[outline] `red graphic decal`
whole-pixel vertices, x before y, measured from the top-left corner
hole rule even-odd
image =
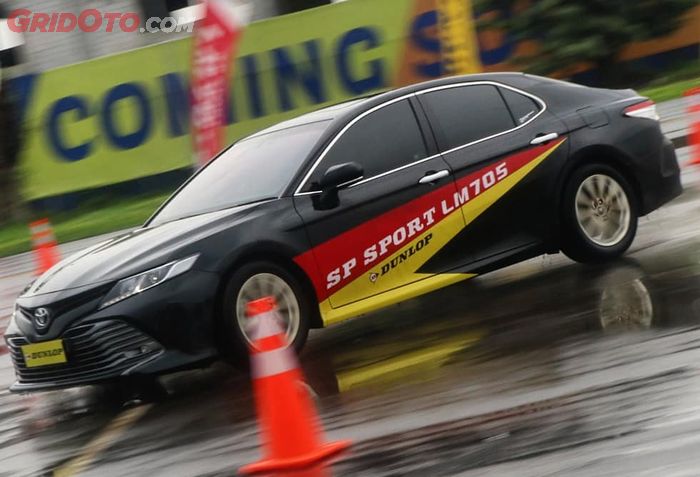
[[[472,173],[457,180],[457,193],[454,183],[447,184],[392,210],[371,219],[295,257],[295,261],[312,280],[320,302],[397,251],[417,236],[426,232],[447,216],[459,210],[461,206],[474,199],[548,150],[559,145],[561,141],[553,145],[541,145],[513,155]]]

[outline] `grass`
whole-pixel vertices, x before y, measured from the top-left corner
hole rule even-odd
[[[137,226],[143,223],[168,196],[168,194],[159,194],[125,199],[115,199],[106,204],[104,200],[97,202],[92,202],[71,211],[47,215],[51,221],[56,238],[59,243],[67,242]],[[30,234],[26,223],[16,222],[0,227],[0,258],[31,250]]]
[[[693,87],[700,87],[700,77],[693,79],[683,80],[660,86],[644,88],[640,90],[640,94],[649,98],[658,103],[664,101],[682,97],[684,92]]]
[[[644,87],[639,90],[640,94],[648,97],[656,102],[660,102],[682,97],[684,92],[693,87],[700,87],[700,61],[696,61],[668,71],[662,75],[657,77]]]

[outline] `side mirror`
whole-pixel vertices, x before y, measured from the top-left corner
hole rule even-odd
[[[327,169],[320,181],[321,190],[325,190],[333,188],[339,188],[350,185],[353,182],[362,178],[364,172],[362,167],[355,162],[347,162],[349,163],[338,164]]]
[[[364,173],[363,168],[358,164],[354,162],[349,162],[329,167],[320,180],[321,193],[313,197],[314,203],[314,207],[319,210],[328,210],[337,207],[339,204],[338,190],[348,186],[362,178]]]

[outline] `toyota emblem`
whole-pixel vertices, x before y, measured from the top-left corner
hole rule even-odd
[[[34,320],[35,324],[38,329],[42,329],[49,325],[50,317],[50,313],[48,309],[44,308],[39,308],[34,311]]]

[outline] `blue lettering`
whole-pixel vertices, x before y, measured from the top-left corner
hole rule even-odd
[[[233,95],[229,94],[227,99],[225,102],[225,121],[228,126],[236,122],[236,117],[234,105],[233,100]]]
[[[252,117],[257,118],[265,115],[259,81],[259,74],[256,57],[252,55],[248,55],[241,58],[243,69],[243,74],[246,82],[248,95],[249,105]]]
[[[354,76],[348,54],[352,46],[363,43],[365,51],[378,47],[380,43],[378,35],[374,30],[367,27],[359,27],[351,30],[345,33],[340,39],[338,45],[336,59],[337,66],[341,81],[344,87],[351,93],[357,95],[376,89],[383,87],[385,83],[384,78],[382,61],[378,59],[373,60],[368,63],[369,67],[368,73],[361,77]]]
[[[308,59],[304,61],[294,62],[286,48],[282,46],[271,51],[276,73],[276,82],[280,106],[283,111],[288,111],[294,109],[290,89],[290,84],[300,83],[303,88],[313,102],[317,104],[326,101],[322,78],[322,69],[318,44],[318,40],[310,40],[303,43]]]
[[[152,128],[152,112],[145,91],[138,85],[134,83],[122,83],[108,91],[103,102],[102,113],[102,118],[103,128],[109,141],[119,149],[133,149],[143,144],[148,136]],[[123,133],[118,130],[115,124],[114,115],[114,106],[121,101],[132,97],[138,109],[138,116],[140,123],[136,130],[130,133]]]
[[[8,79],[6,83],[9,92],[15,99],[17,107],[18,120],[19,124],[23,124],[25,120],[26,115],[34,89],[34,86],[39,75],[37,74],[27,74],[14,78]]]
[[[76,96],[67,96],[55,102],[50,110],[48,118],[48,129],[47,131],[49,143],[56,152],[59,157],[67,161],[78,161],[83,159],[89,155],[93,141],[88,141],[82,144],[71,147],[64,143],[60,129],[60,118],[66,113],[74,111],[74,115],[77,120],[83,120],[90,116],[89,109],[87,103],[83,98]]]
[[[177,73],[170,73],[160,77],[165,94],[167,113],[169,135],[172,137],[178,137],[189,133],[190,109],[190,103],[189,90],[184,75]]]
[[[516,44],[512,35],[508,32],[504,32],[502,44],[496,48],[488,49],[482,43],[481,39],[479,39],[480,58],[483,65],[487,66],[501,63],[505,61],[513,55]],[[504,4],[497,11],[499,16],[504,19],[509,19],[512,15],[510,8]],[[490,13],[477,11],[475,14],[475,21],[483,14]]]
[[[441,43],[439,37],[437,36],[438,14],[436,10],[432,10],[417,16],[412,23],[411,32],[411,40],[418,48],[427,52],[436,54],[440,59],[441,47]],[[443,76],[446,72],[443,62],[439,59],[431,63],[420,63],[416,65],[416,71],[419,75],[431,78],[435,78]],[[427,30],[431,29],[435,32],[431,35]]]

